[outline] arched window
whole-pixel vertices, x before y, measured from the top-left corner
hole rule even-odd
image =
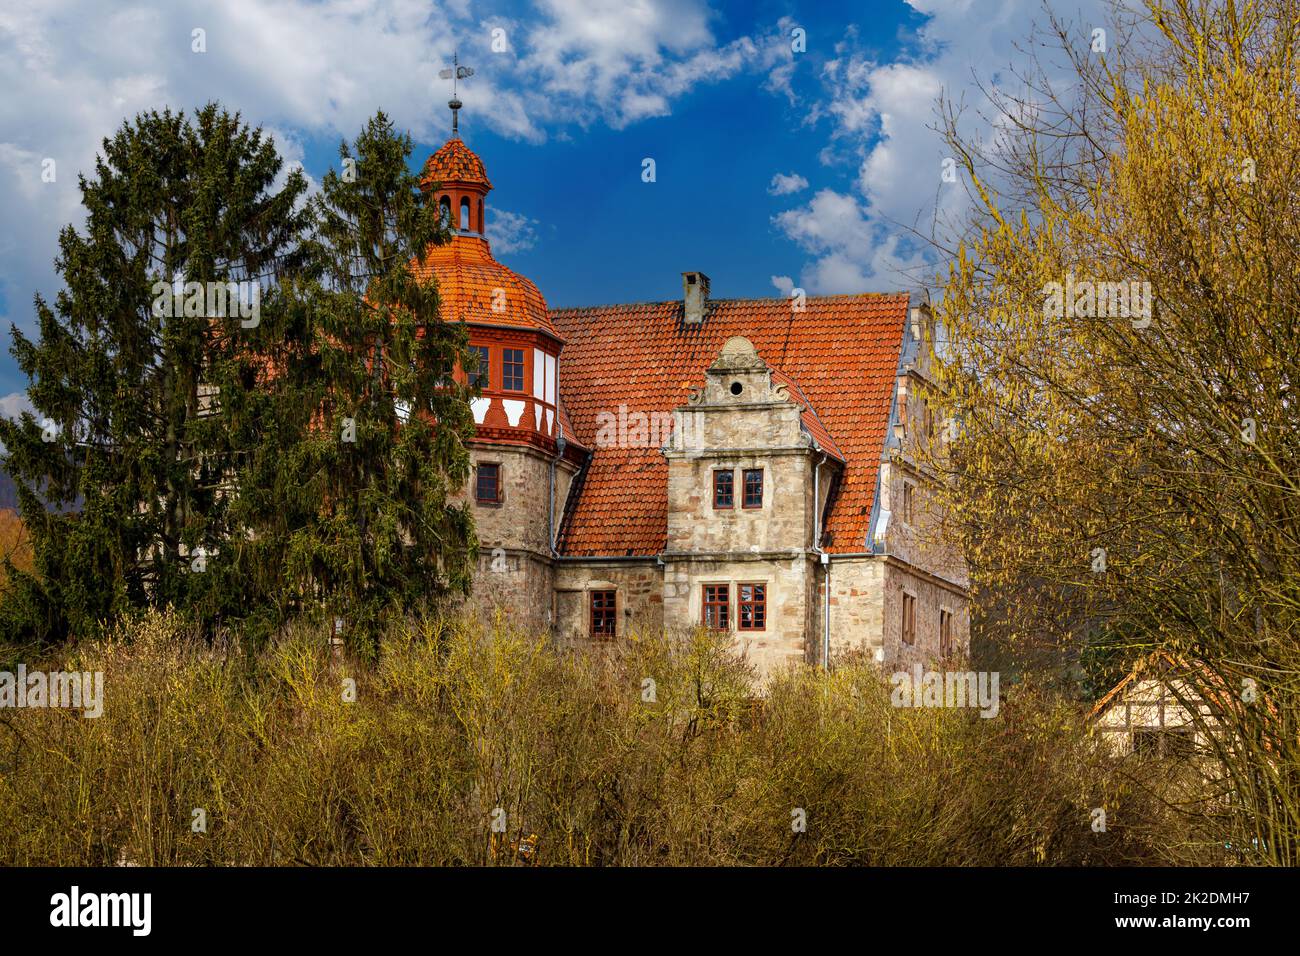
[[[484,203],[481,198],[478,202],[478,232],[481,234],[485,233],[484,207]]]
[[[447,195],[443,195],[439,201],[441,218],[444,225],[450,225],[451,213],[450,200]]]
[[[470,231],[470,211],[471,207],[470,200],[466,197],[461,199],[460,210],[460,229]]]

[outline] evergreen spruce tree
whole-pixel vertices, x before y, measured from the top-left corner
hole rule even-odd
[[[169,112],[142,115],[105,143],[94,180],[80,182],[89,219],[84,234],[65,228],[56,266],[67,284],[51,308],[38,295],[39,342],[15,330],[13,352],[32,383],[28,394],[38,413],[0,426],[34,551],[33,573],[8,568],[11,584],[0,607],[0,636],[48,640],[91,634],[135,608],[172,605],[207,633],[230,623],[254,638],[303,613],[340,619],[353,643],[370,649],[388,617],[469,590],[476,545],[467,505],[452,503],[468,478],[469,386],[454,381],[454,371],[472,361],[464,327],[440,322],[436,288],[417,274],[420,254],[450,234],[407,163],[412,147],[381,113],[366,126],[352,156],[343,144],[344,171],[326,176],[321,195],[304,203],[305,179],[296,170],[273,192],[283,165],[269,139],[211,104],[189,119]]]
[[[19,485],[21,514],[33,537],[35,573],[9,571],[12,584],[0,612],[2,636],[51,640],[94,633],[105,623],[147,604],[174,605],[208,624],[245,613],[253,596],[230,543],[248,537],[232,520],[236,500],[229,492],[232,476],[247,466],[247,450],[267,425],[247,414],[268,412],[255,402],[225,401],[233,388],[253,390],[267,367],[265,344],[302,328],[282,315],[273,281],[298,276],[306,260],[299,242],[308,222],[304,176],[295,170],[274,190],[283,165],[269,138],[213,104],[189,118],[169,111],[141,115],[104,141],[93,179],[79,179],[87,220],[84,230],[63,229],[56,266],[66,285],[52,305],[36,296],[39,340],[31,341],[14,327],[12,352],[31,381],[29,396],[38,413],[0,424],[6,467]],[[250,308],[265,287],[258,312]]]
[[[354,649],[373,650],[378,633],[391,616],[468,592],[477,548],[470,511],[461,494],[469,474],[468,440],[473,434],[469,386],[453,379],[457,368],[473,365],[465,326],[440,320],[436,285],[419,274],[419,260],[431,244],[449,240],[437,206],[408,166],[412,143],[381,112],[371,119],[352,147],[341,143],[342,170],[328,173],[313,204],[317,229],[313,248],[322,281],[293,285],[293,312],[316,324],[318,337],[315,359],[323,373],[318,418],[311,439],[289,457],[262,456],[246,474],[248,485],[298,491],[265,496],[264,505],[283,509],[285,526],[297,529],[285,539],[284,563],[303,601],[317,600]]]

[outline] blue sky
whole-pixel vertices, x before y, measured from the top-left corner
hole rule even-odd
[[[552,307],[678,298],[682,270],[706,271],[716,297],[774,297],[797,285],[812,294],[919,288],[942,263],[898,223],[920,226],[962,209],[963,190],[940,181],[943,144],[932,130],[937,96],[970,97],[976,76],[987,81],[1019,56],[1014,46],[1044,14],[1039,0],[889,0],[717,4],[701,0],[542,0],[532,3],[475,3],[468,0],[162,0],[105,4],[88,0],[5,0],[0,24],[0,245],[0,323],[32,329],[32,293],[52,299],[60,286],[52,267],[59,227],[81,221],[75,174],[91,167],[100,140],[140,110],[218,100],[273,132],[286,158],[302,164],[313,184],[336,159],[336,147],[380,107],[416,139],[418,164],[449,134],[448,85],[436,76],[455,50],[478,72],[462,86],[462,135],[484,160],[496,189],[489,195],[489,230],[497,257],[535,281]],[[6,351],[0,358],[0,414],[23,407],[25,382]],[[1079,0],[1080,42],[1101,15],[1101,0]],[[642,160],[655,159],[656,182],[642,182]],[[55,182],[42,180],[45,159],[55,159]],[[794,50],[795,30],[804,30],[805,49]]]

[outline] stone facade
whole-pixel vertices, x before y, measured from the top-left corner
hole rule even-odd
[[[468,484],[461,497],[472,507],[480,550],[471,604],[482,621],[489,622],[499,613],[507,615],[510,621],[535,631],[551,630],[556,622],[553,597],[556,585],[554,539],[577,467],[568,458],[548,456],[532,445],[510,445],[475,442],[470,449],[471,467]],[[479,464],[496,465],[501,482],[498,502],[477,501],[474,485]]]
[[[880,469],[873,548],[859,553],[824,553],[821,528],[844,464],[836,449],[820,444],[809,429],[808,410],[743,337],[727,342],[686,405],[675,410],[672,435],[665,447],[668,508],[666,546],[656,557],[561,557],[550,546],[574,478],[574,467],[564,460],[555,467],[555,495],[550,494],[551,459],[535,450],[476,445],[474,460],[502,465],[502,503],[476,506],[482,549],[478,603],[486,615],[510,607],[516,619],[547,629],[565,646],[599,646],[638,630],[681,632],[703,625],[706,586],[725,586],[728,599],[727,629],[762,676],[796,665],[865,658],[892,670],[941,661],[941,615],[947,615],[948,661],[965,657],[969,639],[964,570],[934,534],[926,489],[932,481],[913,443],[937,437],[922,404],[924,379],[915,362],[903,356],[890,424],[891,436]],[[591,591],[616,592],[615,633],[611,636],[591,634]],[[741,626],[741,586],[762,586],[764,618],[761,629]],[[714,475],[721,471],[733,475],[731,506],[715,507]],[[743,501],[745,472],[762,473],[761,501]],[[911,600],[911,628],[904,632],[904,600]]]
[[[655,559],[613,560],[592,559],[561,560],[556,566],[555,583],[556,626],[553,632],[558,641],[565,646],[581,646],[592,642],[589,627],[590,592],[596,590],[615,590],[617,596],[615,640],[622,639],[634,631],[657,632],[664,627],[662,570]]]

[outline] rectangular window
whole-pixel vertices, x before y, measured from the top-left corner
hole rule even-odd
[[[730,584],[721,585],[703,585],[703,622],[705,627],[718,630],[725,630],[729,628],[729,606]]]
[[[908,481],[903,483],[902,519],[903,523],[909,526],[913,525],[914,511],[914,485]]]
[[[763,498],[763,469],[745,469],[743,473],[743,492],[742,507],[748,509],[762,508]]]
[[[590,624],[592,637],[607,637],[611,638],[616,636],[616,590],[592,590],[590,594]]]
[[[1161,742],[1163,756],[1182,759],[1195,755],[1197,744],[1194,729],[1190,724],[1178,727],[1166,728],[1163,734]]]
[[[524,391],[524,353],[522,349],[513,349],[507,348],[502,350],[502,388],[511,391]]]
[[[1132,735],[1133,752],[1138,755],[1151,756],[1158,755],[1161,749],[1160,744],[1161,731],[1157,730],[1135,730]]]
[[[493,504],[500,503],[501,499],[500,474],[500,465],[492,463],[481,463],[476,466],[475,487],[476,502]]]
[[[952,612],[946,609],[940,609],[939,626],[940,658],[947,658],[952,652]]]
[[[1160,729],[1154,728],[1135,729],[1132,734],[1133,752],[1139,755],[1155,757],[1159,756],[1176,759],[1184,759],[1195,754],[1197,745],[1193,726],[1188,725]]]
[[[916,598],[912,595],[904,592],[902,596],[902,622],[901,637],[903,643],[910,646],[915,643],[916,608]]]
[[[765,630],[766,614],[766,584],[742,584],[738,584],[738,630],[759,631]]]
[[[713,500],[715,509],[731,509],[734,505],[734,472],[730,470],[715,470],[713,474]]]
[[[490,353],[488,347],[476,346],[471,346],[468,351],[479,359],[476,369],[468,373],[468,382],[471,386],[479,385],[484,389],[491,389],[490,366]]]

